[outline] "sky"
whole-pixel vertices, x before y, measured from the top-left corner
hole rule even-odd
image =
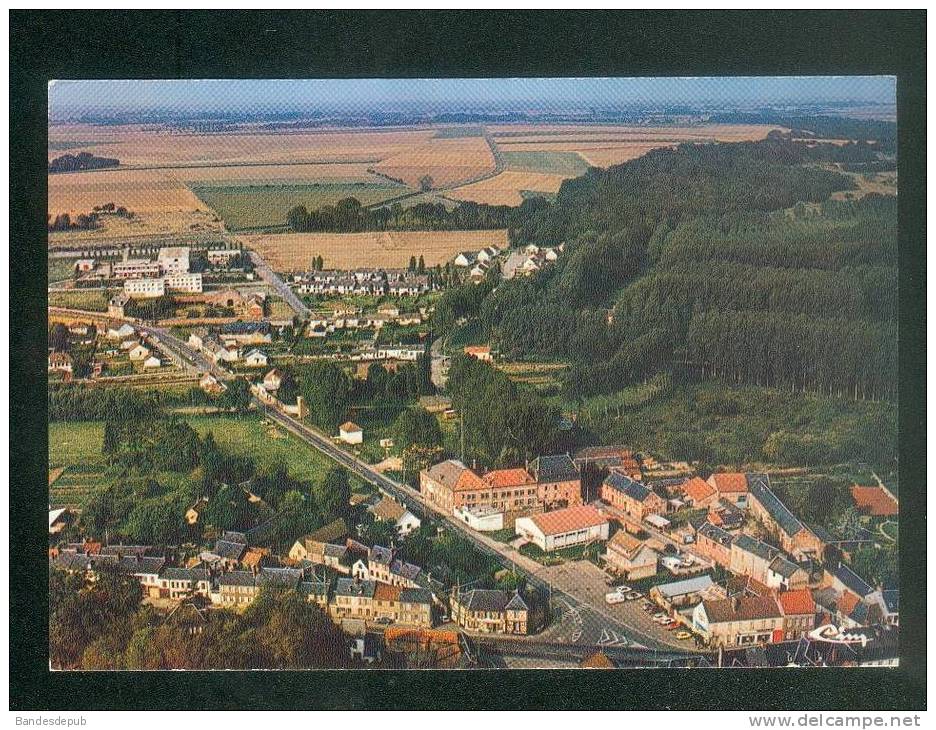
[[[151,112],[196,113],[330,110],[335,111],[389,111],[418,108],[430,111],[447,110],[561,111],[600,106],[658,106],[683,104],[736,107],[741,106],[825,103],[846,101],[895,104],[896,78],[885,76],[840,76],[836,77],[702,77],[514,79],[205,80],[130,80],[54,81],[49,84],[50,115],[57,117],[89,112]]]

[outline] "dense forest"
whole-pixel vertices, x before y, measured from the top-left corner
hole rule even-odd
[[[539,200],[535,210],[514,216],[513,243],[567,243],[564,257],[535,276],[507,281],[483,293],[454,292],[440,304],[436,323],[443,333],[463,318],[478,318],[488,339],[509,359],[570,360],[564,395],[574,400],[617,390],[659,372],[873,400],[896,395],[897,329],[897,198],[872,195],[848,203],[829,200],[832,191],[853,189],[853,178],[831,169],[824,159],[842,154],[825,145],[811,148],[779,133],[757,143],[697,145],[654,151],[642,158],[564,183],[553,205]]]
[[[286,218],[289,229],[294,232],[337,232],[346,233],[368,231],[468,230],[504,229],[508,224],[508,216],[511,210],[508,206],[496,206],[466,202],[449,209],[440,203],[421,203],[408,207],[396,202],[388,206],[368,208],[363,206],[356,198],[350,197],[339,201],[334,205],[325,206],[308,211],[305,206],[296,206],[288,211]]]

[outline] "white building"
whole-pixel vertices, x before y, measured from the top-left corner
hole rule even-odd
[[[135,331],[131,325],[125,323],[118,327],[110,326],[107,331],[107,338],[117,340],[125,340],[133,335]]]
[[[190,265],[190,251],[189,247],[165,247],[160,249],[158,256],[157,262],[163,272],[167,274],[179,274],[188,272]]]
[[[135,278],[133,279],[127,279],[124,283],[124,293],[131,297],[142,298],[153,298],[165,295],[165,284],[163,279],[157,278]]]
[[[462,521],[474,530],[480,532],[488,532],[500,530],[504,528],[504,513],[492,507],[480,505],[476,506],[465,505],[461,507],[457,507],[453,509],[453,513],[456,518]]]
[[[265,367],[268,363],[268,358],[266,354],[259,350],[255,349],[249,352],[245,357],[245,364],[249,367]]]
[[[363,432],[360,426],[348,420],[339,427],[339,438],[346,443],[354,445],[363,443]]]
[[[201,273],[193,273],[181,272],[167,274],[163,279],[165,289],[189,293],[202,293],[203,289],[203,281]]]
[[[158,368],[162,366],[160,358],[154,355],[152,355],[144,360],[143,367],[146,369]]]
[[[151,350],[143,344],[139,343],[129,350],[128,356],[131,361],[142,361],[147,359],[151,355]]]
[[[515,526],[517,534],[532,542],[545,552],[597,541],[607,541],[609,534],[609,521],[590,505],[577,505],[562,509],[517,519]]]
[[[114,278],[123,279],[148,278],[154,278],[159,276],[161,272],[160,264],[146,259],[130,259],[113,264],[113,270]]]

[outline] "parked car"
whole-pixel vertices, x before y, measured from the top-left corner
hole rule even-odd
[[[637,591],[631,591],[626,594],[626,599],[629,601],[637,600],[643,598],[643,594]]]
[[[621,586],[606,594],[605,597],[606,603],[611,604],[615,604],[623,602],[626,600],[626,596],[629,591],[626,586]]]
[[[663,624],[664,628],[670,631],[677,629],[681,624],[675,620],[671,620],[670,622]]]
[[[691,639],[692,635],[689,631],[681,630],[683,631],[678,631],[675,635],[676,639],[685,640]]]

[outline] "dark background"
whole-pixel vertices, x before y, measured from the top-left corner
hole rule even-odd
[[[925,347],[925,11],[881,12],[853,11],[506,12],[478,11],[361,12],[11,11],[10,16],[11,227],[10,232],[10,402],[10,709],[642,709],[924,709],[926,700]],[[900,261],[900,401],[902,657],[900,669],[688,670],[650,671],[377,672],[51,673],[48,669],[46,494],[47,472],[46,370],[46,108],[48,79],[136,78],[493,77],[686,75],[804,75],[889,74],[898,76]]]

